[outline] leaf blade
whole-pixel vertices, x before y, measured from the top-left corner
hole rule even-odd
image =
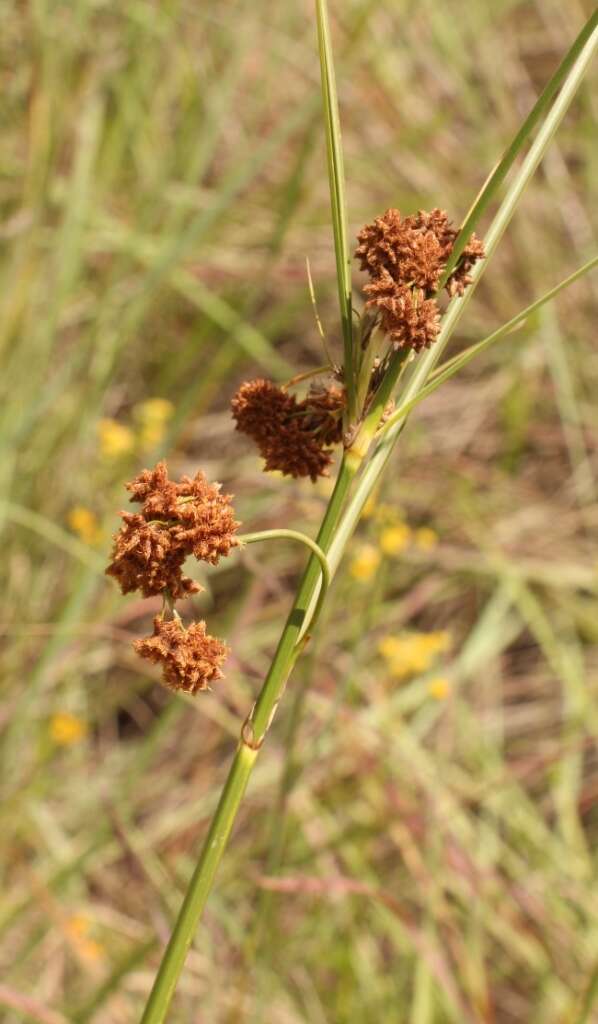
[[[355,414],[355,381],[352,336],[352,303],[351,264],[348,246],[345,177],[339,111],[327,4],[326,0],[316,0],[316,15],[326,139],[328,173],[340,313],[343,338],[345,381],[350,419]]]

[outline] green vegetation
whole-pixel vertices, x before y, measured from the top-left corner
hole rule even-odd
[[[313,12],[236,4],[204,14],[185,4],[136,4],[123,11],[81,2],[6,11],[5,61],[24,45],[30,53],[6,79],[2,166],[3,239],[0,340],[4,353],[2,428],[4,599],[3,825],[0,849],[5,898],[0,915],[1,1002],[7,1020],[126,1022],[140,1015],[196,856],[197,835],[211,817],[242,722],[257,694],[305,557],[297,544],[253,548],[207,573],[208,592],[194,602],[233,647],[226,678],[213,693],[189,702],[170,697],[133,655],[129,641],[147,630],[150,602],[122,601],[101,574],[124,479],[162,454],[183,473],[199,466],[234,490],[245,531],[289,526],[315,536],[330,488],[268,477],[232,427],[226,404],[241,378],[261,372],[279,379],[323,361],[303,264],[308,255],[326,340],[340,359],[344,343],[339,325]],[[240,821],[172,1007],[172,1021],[552,1021],[580,1024],[595,1013],[598,910],[595,899],[597,559],[590,542],[597,515],[592,440],[596,430],[595,277],[587,276],[530,316],[419,407],[331,590],[313,647],[294,676],[240,812]],[[584,22],[582,6],[567,18],[557,3],[473,5],[461,21],[444,5],[346,4],[333,28],[347,177],[348,235],[390,203],[407,211],[439,204],[461,217]],[[488,335],[594,256],[592,110],[587,84],[581,88],[453,337],[451,354]]]

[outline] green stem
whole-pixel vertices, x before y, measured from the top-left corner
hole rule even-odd
[[[327,559],[325,554],[316,542],[301,532],[289,529],[271,529],[252,533],[237,535],[237,540],[244,544],[248,544],[275,539],[290,539],[298,541],[309,547],[320,563],[322,576],[318,601],[308,625],[312,627],[318,619],[322,604],[331,581],[330,572]]]
[[[293,691],[287,726],[283,739],[284,763],[275,800],[269,815],[270,821],[266,830],[269,837],[266,844],[267,854],[263,872],[269,876],[275,874],[282,861],[289,832],[287,802],[297,771],[296,743],[305,703],[309,687],[305,678],[301,685],[296,686]],[[245,945],[244,958],[247,968],[255,958],[265,932],[270,930],[270,917],[275,893],[263,887],[259,894],[257,906]],[[310,654],[310,660],[313,660],[313,650]]]
[[[319,562],[312,556],[307,566],[298,589],[296,598],[284,628],[271,666],[250,718],[256,743],[261,743],[272,719],[288,678],[299,652],[299,642],[307,639],[306,632],[312,618],[309,612],[310,607],[319,600],[320,581]],[[350,460],[345,456],[341,464],[338,477],[317,538],[317,545],[326,553],[331,542],[350,486],[358,466],[356,460]]]
[[[201,914],[204,907],[258,753],[258,748],[250,744],[242,736],[196,867],[190,882],[173,931],[140,1024],[156,1024],[164,1021]]]
[[[242,729],[238,748],[205,841],[147,1003],[141,1024],[163,1024],[191,943],[197,927],[257,756],[289,676],[302,645],[298,642],[305,637],[304,626],[311,624],[307,612],[322,580],[329,579],[325,552],[330,544],[357,466],[344,458],[313,549],[312,555],[305,570],[292,608],[288,617],[269,671],[257,701]],[[308,540],[303,535],[288,531],[295,539]],[[286,531],[273,531],[277,536]]]
[[[410,349],[400,349],[392,354],[388,366],[372,402],[369,410],[354,439],[348,452],[349,457],[356,455],[359,460],[364,458],[376,433],[379,428],[381,419],[392,396],[398,381],[411,355]]]

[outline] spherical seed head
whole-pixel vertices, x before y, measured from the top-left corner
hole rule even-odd
[[[278,471],[285,475],[295,478],[302,478],[309,477],[313,483],[320,477],[328,476],[328,469],[332,462],[332,454],[330,450],[322,447],[316,437],[311,436],[303,431],[297,426],[289,426],[281,435],[277,443],[273,444],[267,449],[262,449],[261,453],[265,460],[264,470],[269,471]]]
[[[252,438],[259,445],[268,442],[276,437],[281,424],[286,422],[295,412],[297,403],[294,397],[270,380],[259,378],[255,380],[243,383],[231,401],[231,410],[238,430]]]
[[[265,461],[265,471],[277,470],[293,477],[309,477],[314,481],[320,476],[325,476],[332,461],[332,452],[325,446],[331,443],[331,410],[322,408],[318,399],[307,399],[301,402],[271,381],[260,379],[243,384],[231,402],[231,408],[238,430],[252,438]],[[334,424],[334,434],[338,432],[336,417]],[[338,405],[338,397],[332,400]]]
[[[124,524],[115,536],[111,562],[106,571],[118,581],[124,594],[139,589],[145,597],[168,591],[173,599],[201,590],[199,584],[182,575],[182,566],[187,556],[192,554],[199,560],[214,564],[238,542],[234,535],[240,524],[235,519],[230,495],[221,494],[219,484],[210,484],[200,471],[194,478],[184,476],[179,483],[169,480],[166,464],[161,462],[152,470],[145,470],[126,486],[132,494],[131,501],[141,504],[141,511],[137,514],[121,513]]]
[[[221,666],[228,653],[226,646],[221,640],[207,634],[205,622],[192,623],[186,630],[178,618],[167,621],[158,616],[154,620],[154,627],[152,636],[134,642],[134,648],[141,657],[162,666],[164,685],[175,691],[182,691],[192,694],[208,689],[211,682],[222,678]]]

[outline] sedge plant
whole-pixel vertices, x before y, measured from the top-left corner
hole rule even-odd
[[[231,405],[237,428],[252,438],[265,461],[265,469],[314,480],[330,471],[335,447],[343,449],[334,487],[315,540],[290,529],[240,533],[231,498],[199,474],[171,481],[164,463],[142,472],[127,486],[138,511],[124,514],[108,570],[124,591],[163,596],[163,610],[154,620],[153,635],[134,643],[139,655],[161,665],[166,686],[195,695],[221,677],[227,646],[200,621],[184,626],[175,603],[201,588],[182,573],[188,556],[213,564],[244,544],[276,540],[297,541],[308,547],[310,555],[262,687],[242,726],[236,753],[142,1017],[142,1024],[159,1024],[164,1021],[253,770],[294,667],[310,640],[333,578],[364,507],[377,486],[412,409],[481,352],[519,326],[533,312],[596,265],[592,259],[488,337],[435,368],[549,144],[574,97],[598,43],[598,13],[588,20],[478,195],[458,231],[441,209],[404,216],[392,208],[360,231],[356,255],[368,276],[363,313],[355,314],[339,115],[326,0],[315,0],[343,358],[281,385],[261,379],[243,384]],[[526,154],[509,185],[482,241],[473,233],[526,146]],[[442,291],[448,292],[449,304],[442,308]],[[295,391],[310,382],[303,398]]]

